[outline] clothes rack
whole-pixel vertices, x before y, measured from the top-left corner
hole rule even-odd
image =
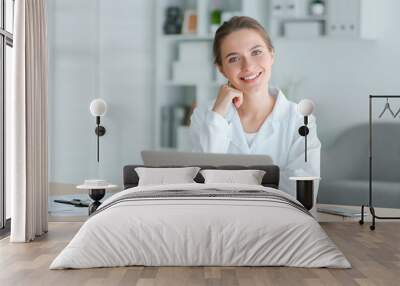
[[[396,217],[378,216],[375,212],[374,205],[373,207],[372,184],[373,171],[372,164],[372,107],[373,99],[379,99],[386,98],[387,102],[389,98],[400,98],[400,95],[369,95],[369,201],[368,205],[361,205],[361,218],[359,222],[362,225],[364,222],[364,207],[368,207],[372,216],[372,224],[370,227],[371,230],[375,230],[375,219],[390,219],[394,220],[396,219],[400,219],[400,217]],[[397,115],[398,111],[396,114]]]

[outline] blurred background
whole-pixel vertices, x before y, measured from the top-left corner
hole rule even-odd
[[[211,48],[214,32],[222,22],[236,15],[246,15],[257,19],[269,32],[276,50],[271,85],[280,88],[290,100],[297,102],[306,97],[315,101],[319,137],[322,143],[320,202],[355,205],[365,202],[368,196],[368,95],[373,94],[400,94],[399,68],[400,58],[400,2],[395,0],[191,0],[52,0],[47,2],[48,26],[49,72],[50,213],[63,216],[69,209],[56,209],[55,198],[87,197],[87,192],[76,190],[75,186],[87,179],[103,179],[122,187],[122,169],[125,164],[141,164],[140,150],[156,149],[191,150],[188,134],[189,117],[193,107],[213,99],[224,79],[213,66]],[[388,112],[378,119],[385,106],[387,100],[375,100],[373,114],[379,130],[374,138],[378,167],[377,180],[383,184],[379,204],[390,207],[400,207],[399,167],[400,161],[399,135],[395,125],[400,121],[399,115],[393,116]],[[107,113],[100,119],[107,132],[100,139],[100,161],[96,159],[95,119],[89,111],[89,105],[94,98],[103,98],[107,104]],[[400,109],[400,100],[391,99],[389,103],[394,112]]]

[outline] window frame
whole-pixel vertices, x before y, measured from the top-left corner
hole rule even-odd
[[[10,15],[6,15],[6,0],[0,0],[1,10],[0,33],[0,59],[2,64],[0,68],[0,237],[9,232],[10,228],[10,219],[6,219],[6,200],[5,177],[5,111],[6,83],[5,79],[6,73],[6,46],[13,48],[13,34],[6,30],[6,17]],[[14,15],[10,17],[14,17],[15,0],[10,0],[12,1],[13,8],[12,10]]]

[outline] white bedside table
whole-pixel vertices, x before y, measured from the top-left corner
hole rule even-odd
[[[94,201],[89,205],[88,209],[89,215],[96,211],[96,210],[101,204],[100,200],[104,197],[106,190],[118,187],[117,185],[110,184],[102,186],[101,186],[83,184],[81,185],[76,186],[77,189],[87,189],[89,192],[89,197]]]
[[[311,210],[313,206],[314,200],[313,189],[314,191],[314,181],[316,180],[320,180],[320,177],[312,176],[300,176],[298,177],[289,177],[290,180],[295,180],[296,182],[296,199],[303,204],[303,205],[307,210]]]

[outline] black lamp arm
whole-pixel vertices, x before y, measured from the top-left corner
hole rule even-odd
[[[300,127],[298,131],[301,136],[305,137],[305,162],[307,162],[307,136],[309,133],[309,128],[307,127],[308,123],[308,116],[304,116],[304,125]]]
[[[97,136],[97,160],[99,163],[99,137],[104,135],[106,133],[106,129],[102,126],[100,124],[100,116],[96,116],[96,125],[97,125],[95,129],[95,133]]]

